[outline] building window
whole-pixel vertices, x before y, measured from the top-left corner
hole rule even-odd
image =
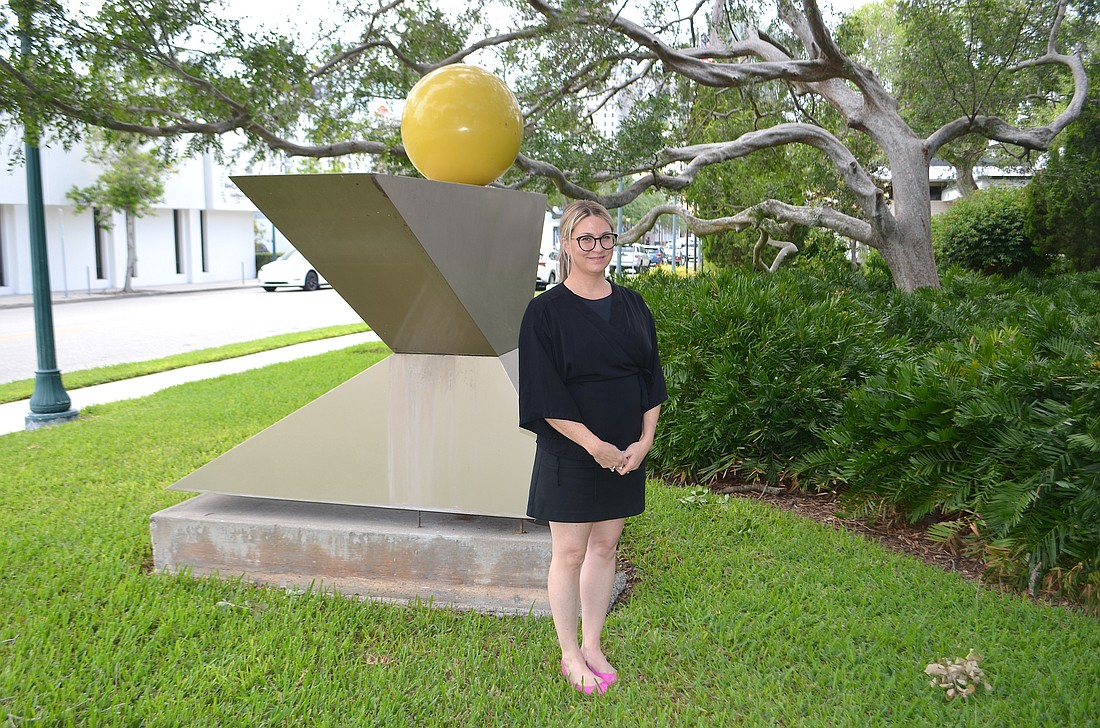
[[[94,244],[94,254],[97,280],[103,280],[106,278],[105,264],[105,239],[103,234],[104,228],[101,212],[98,208],[93,208]]]
[[[180,210],[173,210],[174,224],[175,253],[176,269],[176,274],[184,274],[184,249],[182,223],[183,225],[183,217]]]
[[[206,210],[200,210],[200,241],[201,269],[204,273],[209,272],[209,267],[207,241],[207,219]]]

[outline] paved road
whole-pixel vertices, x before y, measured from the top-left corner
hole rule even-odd
[[[333,289],[310,292],[292,290],[269,293],[251,286],[222,290],[110,298],[97,298],[53,306],[57,362],[62,373],[118,363],[142,361],[185,352],[276,335],[363,321]],[[0,383],[33,377],[37,364],[33,308],[0,308]]]

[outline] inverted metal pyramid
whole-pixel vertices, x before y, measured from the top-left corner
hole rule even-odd
[[[531,294],[545,209],[545,195],[376,174],[245,176],[232,177],[241,189],[318,270],[394,352],[498,356],[517,347],[519,322]]]

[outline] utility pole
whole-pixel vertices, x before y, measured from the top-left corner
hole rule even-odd
[[[622,265],[622,249],[620,245],[615,248],[616,262],[616,275],[623,276]],[[622,215],[622,207],[620,206],[617,210],[617,217],[616,234],[621,234],[623,230]],[[618,182],[618,191],[621,192],[624,184],[621,176]]]
[[[672,217],[672,265],[673,274],[677,269],[678,238],[678,216],[674,214]],[[684,265],[686,271],[686,257]]]
[[[27,187],[28,216],[32,274],[32,285],[38,367],[35,374],[35,385],[30,401],[30,411],[25,418],[26,429],[32,430],[49,425],[72,421],[79,415],[79,410],[71,409],[71,400],[62,383],[56,361],[42,187],[41,166],[38,146],[39,131],[35,122],[28,114],[23,114],[24,141]],[[30,32],[33,15],[33,0],[20,4],[21,52],[25,63],[33,63]]]

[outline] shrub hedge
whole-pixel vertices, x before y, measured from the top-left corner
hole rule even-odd
[[[844,272],[811,275],[788,269],[769,276],[729,270],[719,273],[678,279],[657,273],[633,283],[647,300],[655,316],[670,400],[664,407],[651,462],[667,476],[689,481],[706,480],[729,470],[754,469],[778,478],[801,452],[820,443],[817,432],[834,425],[848,391],[871,375],[882,371],[903,351],[902,340],[886,333],[882,319],[859,300],[872,294],[859,274]]]
[[[733,271],[679,279],[655,274],[634,283],[654,311],[670,395],[651,456],[652,466],[667,477],[703,482],[731,471],[774,479],[797,472],[806,487],[831,487],[839,482],[850,497],[883,499],[913,521],[928,515],[969,532],[977,532],[988,551],[1003,554],[1021,581],[1058,567],[1100,578],[1100,272],[1043,279],[1025,274],[1007,281],[953,268],[944,275],[942,289],[900,293],[851,271],[792,270],[769,276]]]
[[[932,217],[932,236],[938,259],[945,263],[988,274],[1013,275],[1024,270],[1041,270],[1046,264],[1044,257],[1036,253],[1026,230],[1027,204],[1025,190],[1021,188],[996,187],[979,191],[954,203],[945,213]]]

